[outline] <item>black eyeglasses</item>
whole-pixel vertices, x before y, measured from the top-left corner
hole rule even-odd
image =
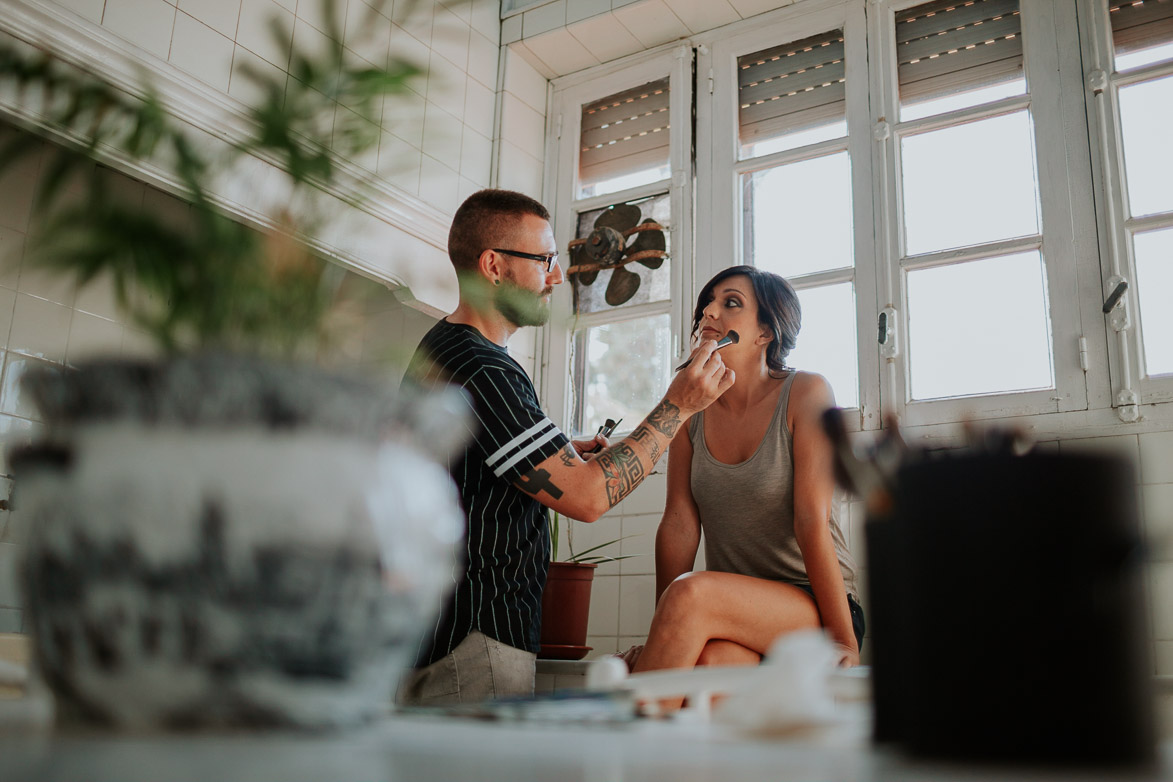
[[[559,253],[557,251],[551,254],[535,254],[509,250],[493,248],[493,251],[504,254],[531,260],[546,264],[546,268],[547,274],[552,273],[553,269],[557,263]]]

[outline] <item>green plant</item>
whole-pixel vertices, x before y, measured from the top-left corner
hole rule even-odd
[[[556,511],[551,510],[549,515],[551,546],[551,561],[559,561],[583,564],[598,564],[606,562],[614,562],[634,557],[639,555],[620,555],[612,556],[596,552],[625,540],[637,536],[633,535],[622,536],[602,543],[580,552],[574,553],[572,535],[568,527],[567,534],[567,543],[568,555],[560,560],[558,556],[561,533],[561,515]]]
[[[307,337],[317,335],[334,291],[328,265],[307,243],[323,216],[296,206],[312,202],[301,194],[317,189],[338,192],[338,155],[355,156],[377,143],[382,97],[403,92],[422,71],[409,61],[393,57],[381,68],[349,56],[336,25],[327,33],[331,44],[310,55],[289,44],[293,37],[274,20],[273,33],[289,56],[289,75],[240,68],[262,98],[248,109],[249,134],[232,140],[228,153],[209,153],[169,111],[149,82],[144,81],[138,95],[129,94],[101,76],[66,63],[52,53],[27,53],[27,47],[0,46],[0,88],[14,90],[18,103],[35,105],[43,119],[37,122],[59,143],[50,145],[34,207],[42,217],[26,257],[48,268],[73,275],[79,288],[103,274],[110,277],[120,305],[167,352],[195,348],[225,348],[289,354]],[[271,161],[287,177],[288,207],[275,217],[276,228],[264,234],[225,215],[217,206],[213,185],[245,154]],[[122,157],[154,164],[173,174],[175,193],[191,205],[191,222],[180,225],[110,196],[110,178],[98,163]],[[29,153],[41,139],[23,131],[0,151],[0,172]],[[337,20],[334,0],[323,0],[323,19]],[[385,0],[372,0],[376,14]]]

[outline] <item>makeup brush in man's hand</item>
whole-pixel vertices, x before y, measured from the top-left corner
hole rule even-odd
[[[731,330],[722,338],[717,343],[715,349],[719,349],[731,344],[736,344],[739,340],[739,334],[735,331]],[[676,373],[687,367],[691,363],[692,359],[691,357],[675,368]]]

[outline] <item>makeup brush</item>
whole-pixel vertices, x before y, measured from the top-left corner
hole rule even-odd
[[[739,334],[735,331],[731,330],[722,338],[717,343],[715,349],[719,349],[731,344],[736,344],[739,340]],[[674,371],[679,372],[688,366],[692,360],[691,357],[676,367]]]

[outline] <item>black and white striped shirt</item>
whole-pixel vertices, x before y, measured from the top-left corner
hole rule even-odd
[[[417,665],[423,668],[448,654],[474,629],[516,648],[538,652],[542,599],[549,561],[549,534],[547,508],[513,486],[515,481],[570,442],[541,409],[531,380],[505,349],[491,342],[471,326],[441,321],[423,337],[406,375],[413,381],[428,384],[447,381],[464,389],[473,412],[474,438],[464,451],[451,458],[448,466],[458,486],[468,521],[464,563],[453,563],[454,592],[432,631],[422,641]]]

